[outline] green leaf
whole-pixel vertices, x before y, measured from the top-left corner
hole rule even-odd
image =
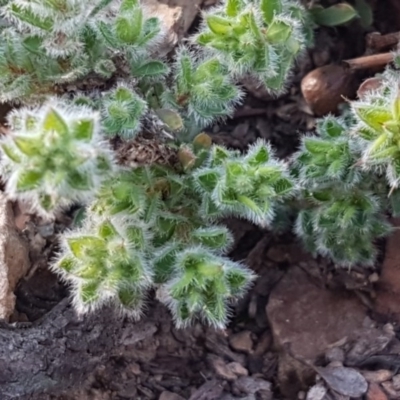
[[[92,178],[90,174],[90,172],[81,172],[74,170],[72,170],[69,174],[67,180],[67,181],[71,188],[78,190],[89,190],[93,188],[93,183]]]
[[[228,19],[215,15],[208,15],[206,18],[206,22],[208,26],[212,32],[218,35],[225,35],[230,32],[232,28],[232,24],[231,23]]]
[[[400,92],[397,97],[393,100],[392,107],[392,113],[395,120],[398,125],[400,122]]]
[[[130,13],[126,16],[120,16],[116,19],[115,24],[115,31],[118,38],[123,42],[131,45],[136,43],[139,38],[141,34],[143,22],[143,12],[141,8],[137,8],[135,11]]]
[[[332,143],[325,141],[322,140],[318,138],[305,138],[304,141],[305,148],[311,153],[316,155],[321,154],[325,154],[332,149]]]
[[[331,118],[331,119],[326,120],[323,125],[324,130],[329,136],[333,138],[338,137],[344,132],[344,128],[341,124],[340,125],[336,119]]]
[[[38,139],[29,137],[17,136],[14,140],[16,147],[25,155],[29,156],[33,156],[39,154],[41,149],[40,143],[38,143]]]
[[[180,115],[175,111],[167,109],[156,109],[158,110],[154,110],[154,111],[161,120],[163,122],[167,125],[167,127],[173,131],[180,131],[183,127],[183,121]]]
[[[20,163],[21,162],[21,158],[17,151],[15,151],[11,145],[3,144],[1,146],[4,153],[8,158],[16,163]]]
[[[88,304],[96,302],[99,298],[99,283],[96,281],[91,281],[93,282],[83,283],[78,293],[81,298],[81,300],[85,305]]]
[[[132,70],[132,74],[137,77],[155,77],[165,75],[168,73],[169,69],[167,65],[160,61],[149,61],[145,63],[144,63],[139,66],[134,66]]]
[[[225,11],[228,17],[236,17],[239,13],[242,7],[243,7],[243,3],[242,0],[227,0]]]
[[[68,273],[72,272],[75,267],[75,260],[71,257],[65,256],[67,257],[63,257],[58,263],[58,267]]]
[[[32,12],[28,9],[19,6],[13,2],[10,6],[10,10],[13,15],[18,19],[28,24],[46,31],[50,31],[53,27],[53,22],[51,18],[47,18],[39,17]]]
[[[318,25],[332,27],[338,26],[346,23],[352,20],[358,16],[357,12],[350,4],[344,3],[340,3],[327,8],[323,8],[317,7],[310,10],[312,16],[314,20]]]
[[[98,228],[98,231],[100,238],[105,239],[111,239],[118,236],[118,233],[111,221],[105,220],[107,221],[102,222]]]
[[[132,288],[127,286],[128,287],[123,287],[118,290],[118,298],[122,306],[129,308],[134,310],[140,308],[143,298],[143,294],[140,290]]]
[[[367,2],[366,0],[355,0],[355,7],[360,18],[361,25],[363,28],[367,28],[371,26],[373,23],[373,12],[371,7]]]
[[[269,154],[268,149],[265,145],[260,145],[262,146],[258,146],[246,157],[246,161],[252,166],[259,166],[263,164],[268,162],[269,158]]]
[[[89,142],[92,140],[94,132],[94,120],[92,119],[80,119],[78,120],[73,122],[72,127],[72,131],[73,135],[76,139],[84,141]]]
[[[102,21],[101,20],[98,24],[99,31],[100,31],[103,37],[108,43],[111,47],[117,49],[120,45],[116,39],[114,35],[113,31],[110,25]]]
[[[139,6],[139,0],[123,0],[121,3],[120,8],[120,12],[131,11],[135,9]]]
[[[276,20],[274,20],[268,28],[265,36],[267,41],[272,44],[281,44],[286,42],[290,36],[292,31],[292,27],[288,24],[282,21]]]
[[[77,237],[67,238],[67,243],[72,253],[76,258],[81,259],[85,256],[85,252],[89,249],[96,252],[96,250],[100,253],[104,246],[103,240],[94,236],[79,236]]]
[[[18,190],[19,191],[23,192],[24,191],[33,190],[33,189],[37,188],[40,182],[43,177],[43,172],[39,171],[31,170],[32,171],[26,170],[24,171],[23,171],[19,174],[16,186]]]
[[[146,246],[146,241],[145,234],[144,230],[140,227],[136,227],[130,226],[127,230],[127,235],[131,243],[135,248],[142,249],[144,250]]]
[[[223,227],[220,228],[212,227],[208,229],[199,229],[193,233],[193,237],[199,241],[203,245],[212,249],[223,249],[230,243],[231,239],[230,233],[227,228]]]
[[[274,15],[278,14],[282,12],[282,0],[261,0],[260,5],[261,11],[263,15],[265,21],[267,25],[271,24],[272,20],[273,22]]]
[[[216,145],[212,147],[212,157],[213,165],[220,165],[227,159],[231,156],[231,153],[226,149],[221,146],[218,146]]]
[[[290,180],[282,178],[283,179],[278,180],[273,186],[276,193],[276,194],[280,196],[289,193],[293,188],[293,184]]]
[[[366,124],[370,127],[377,131],[381,133],[384,131],[383,125],[388,122],[392,119],[391,111],[385,108],[380,108],[375,106],[371,106],[356,106],[355,111],[358,117]]]
[[[56,110],[52,109],[50,109],[44,118],[43,124],[43,128],[45,131],[52,132],[56,132],[60,135],[62,136],[66,136],[67,135],[69,131],[68,126],[64,120],[61,116]]]

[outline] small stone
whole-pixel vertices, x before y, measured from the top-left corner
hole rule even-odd
[[[400,391],[400,374],[396,375],[395,375],[392,380],[394,389],[398,391],[399,389]]]
[[[380,369],[382,370],[370,371],[362,371],[362,374],[368,382],[375,383],[380,383],[391,380],[394,373],[388,370]]]
[[[388,399],[386,395],[381,388],[378,383],[370,383],[368,391],[366,395],[366,400],[386,400]]]
[[[252,352],[253,344],[250,331],[243,331],[233,335],[229,338],[229,342],[231,346],[234,350],[247,353],[251,353]]]
[[[222,358],[218,357],[212,357],[211,361],[212,365],[215,370],[216,374],[223,379],[230,381],[236,380],[238,376],[244,376],[248,375],[248,371],[240,364],[236,362],[232,362],[227,365]]]
[[[167,391],[163,391],[160,396],[159,399],[160,400],[185,400],[184,398],[177,394]]]
[[[248,370],[245,368],[240,364],[236,362],[232,362],[228,364],[227,365],[227,366],[235,375],[240,376],[248,376]]]
[[[141,370],[140,365],[134,362],[130,364],[128,368],[129,368],[129,372],[130,372],[134,375],[139,375],[141,374]]]

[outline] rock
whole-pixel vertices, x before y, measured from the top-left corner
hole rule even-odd
[[[386,244],[385,257],[382,265],[380,281],[376,284],[376,294],[374,307],[376,312],[392,322],[400,323],[400,252],[398,246],[400,239],[400,229],[394,229],[392,233],[388,238]],[[395,228],[400,227],[400,218],[393,220]]]
[[[184,398],[177,394],[167,391],[163,391],[160,396],[159,399],[160,400],[185,400]]]
[[[240,364],[236,362],[227,363],[226,364],[222,358],[214,356],[211,357],[211,363],[217,375],[221,378],[230,381],[236,380],[238,376],[244,376],[248,375],[248,371]]]
[[[380,369],[382,370],[372,371],[361,371],[361,372],[368,382],[375,383],[380,383],[391,380],[394,373],[388,370]]]
[[[169,52],[186,33],[196,17],[198,13],[203,0],[193,0],[189,1],[185,0],[169,0],[165,1],[151,0],[145,0],[143,4],[145,5],[145,9],[151,16],[158,16],[161,20],[165,30],[165,39],[160,48],[160,55],[163,55]]]
[[[241,352],[248,353],[248,354],[252,353],[253,346],[253,342],[251,336],[251,332],[249,331],[243,331],[236,334],[233,334],[229,339],[230,346],[235,350]]]
[[[216,380],[212,380],[205,383],[192,394],[189,400],[220,400],[223,393],[223,387],[222,383]]]
[[[263,355],[266,351],[268,351],[271,345],[272,341],[272,337],[270,332],[269,331],[265,331],[262,335],[257,341],[254,353],[257,356]]]
[[[381,388],[378,383],[370,383],[368,391],[366,395],[366,400],[387,400],[387,396],[386,395]]]
[[[339,104],[344,102],[343,97],[348,98],[354,98],[357,88],[357,83],[354,75],[342,66],[330,64],[315,69],[308,73],[302,80],[301,85],[301,89],[304,99],[315,115],[320,116],[330,113],[337,113]]]
[[[307,394],[306,400],[324,400],[327,393],[327,389],[323,383],[321,382],[319,382],[310,389]]]
[[[314,374],[311,370],[291,357],[285,357],[288,347],[294,357],[312,362],[323,355],[334,344],[342,340],[346,341],[356,338],[362,326],[366,313],[366,309],[357,297],[347,292],[333,292],[313,284],[306,273],[298,267],[292,267],[286,275],[276,286],[272,292],[266,309],[272,332],[275,346],[281,351],[280,357],[279,376],[281,386],[287,388],[291,394],[284,394],[288,397],[293,395],[292,391],[296,386],[296,382],[301,387],[305,386]]]
[[[234,382],[234,387],[242,393],[251,395],[256,394],[262,394],[263,399],[267,400],[269,394],[272,399],[271,383],[260,378],[252,377],[241,377]]]
[[[399,391],[400,389],[400,374],[398,374],[394,376],[392,380],[393,384],[393,388],[397,391]]]
[[[358,398],[363,395],[367,392],[368,388],[368,384],[366,380],[359,372],[354,369],[341,366],[339,367],[315,367],[318,373],[323,379],[331,389],[340,394],[345,396]]]
[[[15,303],[15,299],[14,290],[20,279],[28,272],[30,265],[28,245],[19,234],[16,228],[14,220],[14,216],[11,204],[3,193],[0,193],[0,318],[8,320],[14,311]]]

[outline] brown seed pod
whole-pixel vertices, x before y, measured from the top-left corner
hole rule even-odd
[[[322,116],[331,113],[336,113],[339,104],[345,102],[344,98],[353,98],[356,93],[358,80],[355,74],[342,66],[332,64],[321,67],[315,69],[309,73],[302,79],[301,86],[301,91],[306,102],[316,116]]]

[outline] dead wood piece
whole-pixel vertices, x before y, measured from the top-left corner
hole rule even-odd
[[[151,336],[156,332],[158,323],[151,317],[144,319],[138,323],[133,323],[125,319],[112,308],[106,308],[90,315],[79,317],[66,299],[48,313],[41,322],[28,329],[0,329],[0,400],[18,400],[39,399],[42,393],[56,394],[63,390],[79,386],[100,364],[106,362],[111,355],[126,345],[131,345]]]
[[[363,56],[352,59],[344,60],[343,65],[348,68],[352,71],[370,69],[377,70],[385,68],[387,65],[393,61],[393,54],[389,52],[387,53],[383,53],[372,55]]]

